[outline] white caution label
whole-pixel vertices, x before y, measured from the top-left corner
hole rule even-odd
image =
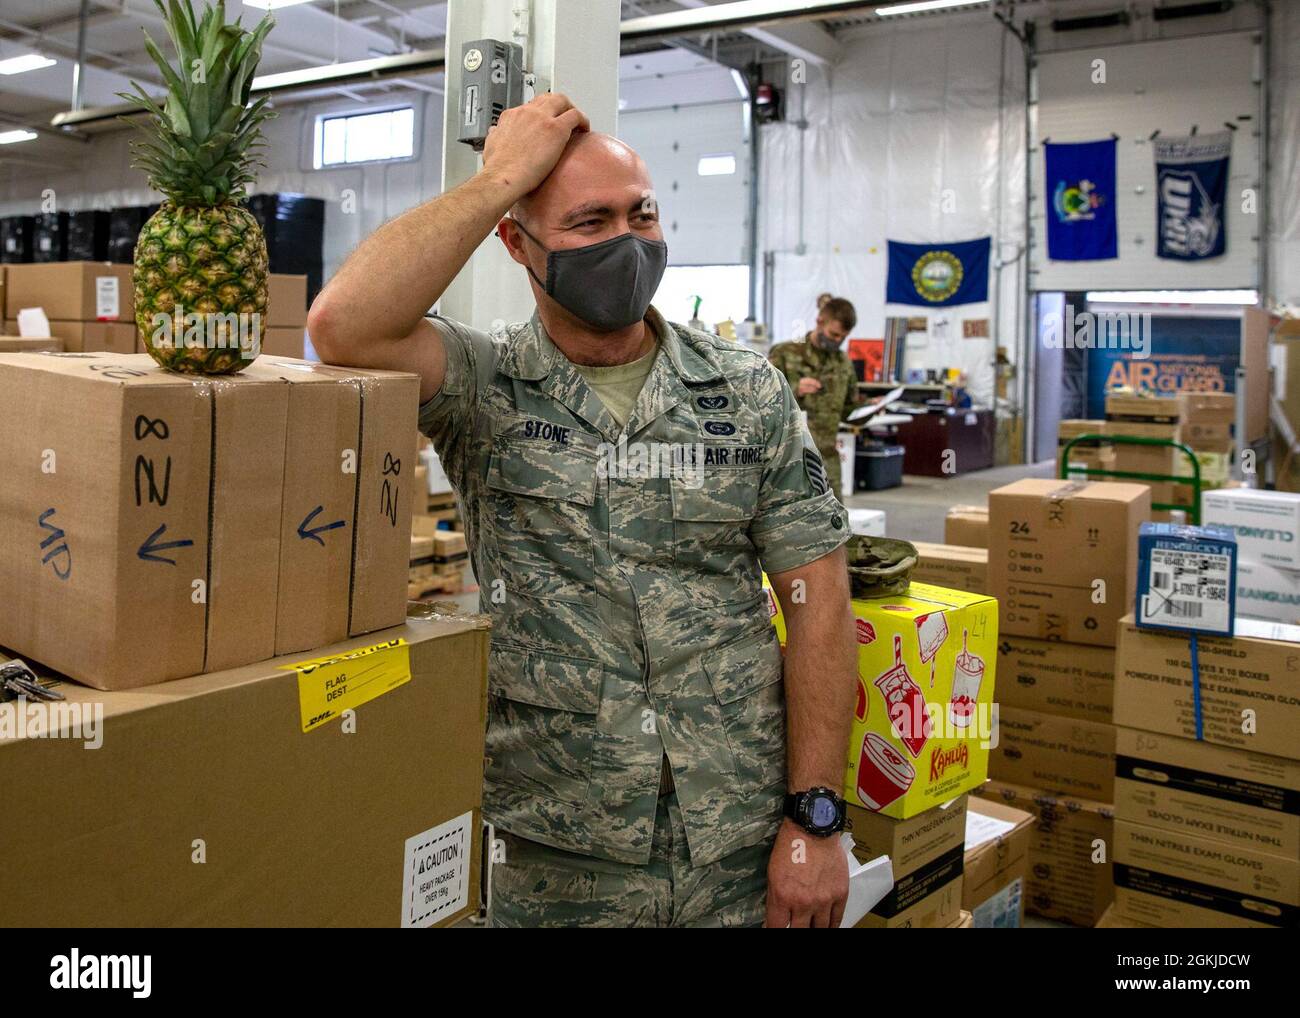
[[[117,320],[120,316],[120,302],[119,281],[116,276],[97,276],[95,282],[96,316],[97,320]]]
[[[469,901],[470,858],[473,842],[472,833],[473,813],[468,812],[408,839],[405,844],[401,928],[426,928],[464,908]]]

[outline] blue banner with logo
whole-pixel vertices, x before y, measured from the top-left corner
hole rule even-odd
[[[1051,260],[1074,261],[1111,259],[1117,257],[1118,239],[1116,212],[1116,140],[1112,139],[1075,143],[1045,143],[1047,209],[1046,214],[1048,255]]]
[[[988,282],[990,237],[949,244],[913,244],[887,240],[888,251],[887,302],[935,307],[984,302],[988,300]]]
[[[1224,215],[1232,140],[1232,132],[1224,131],[1211,134],[1156,139],[1154,144],[1157,182],[1157,258],[1180,260],[1200,260],[1224,255],[1226,248],[1226,223]]]
[[[1087,418],[1103,418],[1106,392],[1117,388],[1130,388],[1169,397],[1180,391],[1233,392],[1241,345],[1241,319],[1224,317],[1185,317],[1154,315],[1148,321],[1147,356],[1136,355],[1121,341],[1108,348],[1094,348],[1087,352]],[[1120,315],[1120,319],[1140,317],[1136,315]]]

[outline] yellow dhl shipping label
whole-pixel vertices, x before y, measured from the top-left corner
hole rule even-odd
[[[306,733],[340,716],[344,711],[354,708],[410,681],[411,677],[409,647],[405,639],[397,638],[386,642],[281,666],[281,670],[297,671],[302,731]]]
[[[982,784],[987,778],[989,749],[995,744],[994,681],[998,627],[998,602],[989,596],[912,582],[906,594],[852,601],[858,650],[858,688],[843,793],[848,801],[896,819],[907,819]],[[786,628],[780,605],[764,577],[770,611],[783,649],[786,642]]]

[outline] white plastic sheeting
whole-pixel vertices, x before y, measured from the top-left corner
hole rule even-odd
[[[1278,302],[1300,311],[1300,148],[1300,3],[1274,4],[1270,36],[1270,187],[1266,197],[1269,226],[1268,294]]]
[[[845,42],[846,56],[826,73],[810,66],[807,85],[790,84],[785,95],[785,122],[764,127],[760,157],[760,252],[774,252],[770,323],[775,340],[793,337],[815,316],[815,297],[825,290],[852,300],[859,312],[855,336],[882,337],[886,316],[930,316],[933,334],[921,345],[910,339],[905,368],[959,368],[968,372],[976,401],[992,403],[994,346],[1003,345],[1014,359],[1025,312],[1021,296],[1023,261],[1015,261],[1024,239],[1024,62],[1020,44],[992,19],[986,24],[928,22],[925,27],[873,28]],[[1001,298],[989,339],[962,339],[962,320],[992,318],[994,302],[936,309],[885,304],[887,239],[911,242],[953,242],[992,235],[990,298],[994,293],[999,261],[1011,262],[1001,274]],[[933,335],[935,322],[946,320],[947,338]],[[799,129],[801,93],[807,130]]]

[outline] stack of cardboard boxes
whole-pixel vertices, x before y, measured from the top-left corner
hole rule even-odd
[[[1058,422],[1058,447],[1054,477],[1060,477],[1063,458],[1068,454],[1069,458],[1067,476],[1072,479],[1087,480],[1088,476],[1078,471],[1093,469],[1107,469],[1109,446],[1098,440],[1084,440],[1073,446],[1069,445],[1070,441],[1081,436],[1104,434],[1105,421],[1093,419],[1065,419]]]
[[[139,337],[133,313],[132,266],[106,262],[76,261],[6,266],[0,303],[4,312],[0,335],[17,338],[19,310],[40,307],[49,323],[49,337],[34,337],[57,340],[67,352],[143,353],[148,337]],[[273,274],[269,275],[267,320],[263,322],[262,353],[297,358],[304,357],[307,308],[307,276]],[[20,350],[17,344],[10,343],[8,353]],[[33,351],[29,344],[20,349]]]
[[[265,356],[234,377],[213,380],[165,373],[145,354],[84,353],[75,357],[0,353],[0,403],[30,408],[23,427],[0,430],[0,533],[33,536],[0,544],[0,664],[20,656],[62,700],[0,702],[0,766],[7,774],[41,774],[39,782],[6,782],[0,793],[0,814],[26,820],[0,826],[0,859],[39,859],[52,871],[78,873],[73,882],[33,881],[16,866],[0,873],[5,916],[25,925],[446,925],[477,909],[488,635],[480,618],[449,619],[444,611],[407,622],[406,565],[415,443],[410,424],[418,405],[418,378]],[[363,860],[363,879],[349,879],[346,860]],[[409,780],[430,766],[438,781]]]
[[[1233,444],[1232,429],[1236,397],[1222,393],[1181,393],[1173,397],[1153,397],[1116,393],[1106,396],[1106,419],[1071,419],[1059,421],[1056,477],[1061,473],[1061,459],[1070,440],[1086,434],[1148,438],[1183,443],[1194,451],[1200,473],[1202,491],[1227,485]],[[1071,447],[1066,475],[1072,479],[1089,479],[1084,470],[1110,470],[1191,478],[1193,470],[1185,453],[1168,446],[1149,446],[1089,440]],[[1152,502],[1176,506],[1174,510],[1153,510],[1152,520],[1184,520],[1185,510],[1192,507],[1196,492],[1190,481],[1137,482],[1152,487]]]
[[[130,266],[101,262],[78,261],[6,266],[4,292],[4,324],[0,332],[8,336],[19,336],[18,317],[22,309],[41,308],[48,320],[48,337],[33,337],[57,340],[64,350],[75,352],[106,351],[129,354],[137,351],[137,345]]]
[[[991,783],[978,793],[1033,812],[1040,821],[1032,834],[1027,908],[1039,915],[1092,926],[1110,899],[1109,859],[1103,851],[1098,861],[1093,840],[1108,838],[1113,799],[1115,730],[1113,722],[1114,644],[1119,621],[1136,595],[1138,528],[1150,513],[1150,489],[1138,484],[1041,479],[1026,479],[991,492],[989,502],[988,584],[1001,610],[999,653],[999,742],[990,759]]]
[[[844,783],[856,853],[863,863],[884,854],[891,856],[895,886],[858,925],[864,927],[905,928],[960,926],[970,921],[962,912],[967,793],[985,782],[991,736],[998,606],[987,595],[962,592],[913,582],[907,593],[852,601],[858,650],[858,692]],[[779,603],[768,589],[769,605],[780,642],[785,643],[785,626]]]
[[[465,591],[469,559],[463,523],[453,488],[428,439],[419,434],[419,465],[416,469],[408,589],[408,597],[415,599],[435,594],[455,594]]]
[[[399,464],[414,461],[415,443],[409,425],[419,401],[415,375],[336,368],[264,357],[239,374],[217,381],[162,372],[147,354],[101,354],[73,358],[32,354],[0,354],[0,404],[34,408],[25,427],[0,431],[0,531],[38,536],[0,545],[0,643],[98,689],[122,689],[246,664],[401,623],[403,615],[412,485],[403,482]]]
[[[1300,627],[1238,618],[1233,636],[1196,636],[1195,655],[1188,634],[1139,628],[1131,615],[1122,622],[1117,655],[1115,710],[1117,729],[1114,860],[1117,916],[1130,923],[1169,927],[1293,927],[1300,912],[1300,713]],[[1198,701],[1202,738],[1196,738]]]
[[[304,355],[308,305],[307,300],[307,277],[303,275],[292,275],[273,273],[268,277],[268,298],[267,315],[262,340],[263,353],[301,359]]]
[[[963,910],[970,913],[974,928],[1018,928],[1022,926],[1025,908],[1025,887],[1029,872],[1029,852],[1036,818],[1030,813],[990,798],[973,797],[968,801],[963,883]]]

